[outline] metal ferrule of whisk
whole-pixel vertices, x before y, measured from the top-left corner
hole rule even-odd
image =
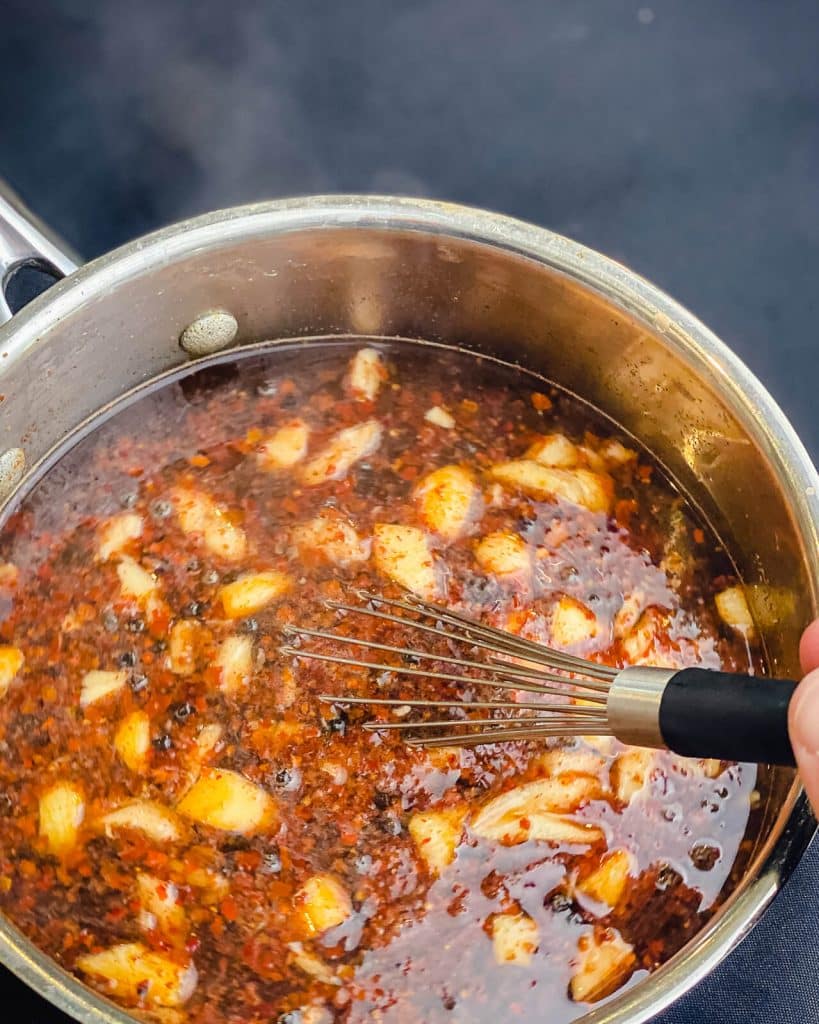
[[[320,695],[323,702],[393,711],[394,719],[367,721],[363,727],[373,731],[398,730],[410,745],[431,747],[545,740],[551,737],[610,735],[629,745],[670,749],[684,756],[793,765],[794,760],[787,729],[788,705],[797,684],[790,680],[737,674],[695,667],[675,668],[636,666],[617,668],[545,646],[408,594],[403,601],[355,590],[360,604],[326,601],[342,618],[364,616],[401,628],[411,637],[406,646],[367,639],[353,632],[341,633],[289,625],[282,630],[288,639],[279,649],[284,655],[362,669],[441,684],[444,693],[440,699],[402,695],[395,697],[341,693]],[[355,656],[359,648],[375,652],[376,661]],[[490,691],[486,700],[473,696],[483,686]]]
[[[661,711],[665,689],[678,670],[648,666],[634,666],[620,670],[609,687],[607,703],[607,718],[613,734],[623,743],[646,747],[662,747],[666,745],[661,728]]]

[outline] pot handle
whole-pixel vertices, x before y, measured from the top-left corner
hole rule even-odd
[[[82,261],[70,248],[31,213],[6,183],[0,181],[0,326],[14,315],[6,297],[7,288],[11,278],[20,267],[29,266],[40,269],[59,279],[75,271]]]

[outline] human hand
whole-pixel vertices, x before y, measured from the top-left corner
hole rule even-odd
[[[805,675],[790,702],[789,713],[789,731],[801,778],[815,813],[819,816],[819,620],[815,620],[804,632],[800,644],[800,662]]]

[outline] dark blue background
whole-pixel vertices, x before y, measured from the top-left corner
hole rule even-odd
[[[510,213],[568,234],[635,267],[694,310],[741,355],[777,398],[814,454],[819,450],[819,420],[814,409],[819,261],[819,4],[812,0],[773,3],[760,0],[431,0],[402,4],[379,0],[180,2],[176,0],[5,0],[0,10],[0,171],[37,212],[88,257],[152,228],[204,210],[259,198],[330,191],[381,191],[454,199]],[[664,1024],[805,1024],[819,1020],[819,854],[813,853],[751,938],[712,977],[662,1018]],[[20,993],[28,1020],[56,1020],[46,1005]]]

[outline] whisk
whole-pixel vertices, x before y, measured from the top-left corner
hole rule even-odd
[[[683,756],[786,765],[795,764],[787,728],[787,708],[797,684],[793,681],[729,673],[695,667],[672,669],[639,665],[618,669],[550,648],[411,595],[400,601],[356,590],[361,605],[328,600],[327,606],[348,615],[369,617],[403,627],[420,640],[446,641],[449,654],[430,650],[431,644],[407,647],[293,625],[283,630],[290,639],[280,650],[294,657],[436,681],[455,688],[454,696],[434,700],[322,694],[320,700],[337,705],[361,705],[391,709],[396,718],[366,722],[365,730],[399,730],[411,746],[468,746],[579,735],[611,735],[630,745],[669,749]],[[315,640],[371,650],[380,658],[400,658],[400,664],[365,660],[309,646]],[[466,699],[465,688],[485,687],[492,691],[486,700]],[[497,691],[515,691],[515,699],[500,699]],[[410,719],[411,712],[434,713],[434,717]],[[518,700],[520,692],[539,696],[540,700]],[[480,717],[460,717],[467,711],[480,713]]]

